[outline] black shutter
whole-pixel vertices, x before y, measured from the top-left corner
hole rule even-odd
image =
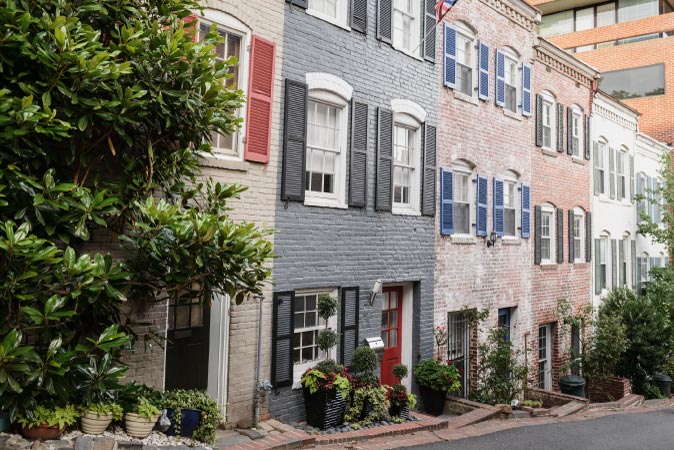
[[[637,263],[636,250],[636,242],[633,238],[631,241],[631,256],[632,278],[632,289],[636,291],[637,287],[637,282],[639,276],[640,278],[639,272],[639,268]]]
[[[436,193],[436,127],[426,124],[424,135],[424,156],[422,177],[423,175],[422,186],[421,211],[423,215],[432,217],[435,215]]]
[[[585,227],[585,233],[586,243],[585,247],[586,255],[586,262],[591,262],[592,258],[592,229],[591,216],[591,212],[587,211],[585,217],[586,222]],[[595,257],[599,257],[596,254]]]
[[[282,165],[281,199],[287,201],[304,201],[304,195],[306,148],[308,87],[305,83],[286,79],[285,91],[284,130],[284,151]]]
[[[368,0],[351,0],[351,28],[356,31],[366,34],[367,32],[367,10]]]
[[[436,43],[436,25],[437,21],[436,17],[435,0],[422,0],[422,4],[424,4],[422,13],[422,17],[424,17],[424,25],[422,29],[423,56],[425,60],[433,62],[435,61]]]
[[[597,295],[601,294],[602,288],[603,288],[600,257],[599,258],[600,253],[601,239],[594,239],[595,251],[595,260],[594,265],[595,275],[594,280],[595,286],[594,293]]]
[[[389,110],[379,107],[378,112],[377,154],[377,175],[375,208],[380,211],[391,211],[392,207],[392,185],[393,181],[392,177],[393,167],[393,113]]]
[[[382,40],[383,42],[392,43],[392,0],[377,0],[377,39]]]
[[[575,256],[574,221],[574,217],[575,215],[573,210],[568,210],[568,245],[569,249],[568,251],[569,257],[568,259],[569,263],[574,263],[576,254]]]
[[[542,125],[543,113],[543,100],[540,94],[536,94],[536,137],[535,142],[536,146],[541,147],[543,146],[543,129]]]
[[[567,154],[573,155],[574,150],[573,139],[573,111],[571,107],[566,108],[567,132]]]
[[[534,264],[541,264],[541,243],[542,221],[542,210],[541,206],[535,206],[534,211],[535,230],[534,247]]]
[[[359,300],[359,287],[349,287],[347,288],[342,288],[342,306],[341,329],[340,362],[346,367],[350,366],[354,350],[358,347]]]
[[[591,160],[590,150],[591,152],[591,121],[589,115],[585,114],[584,117],[584,125],[585,123],[584,132],[584,139],[585,147],[584,156],[586,160]]]
[[[557,263],[562,264],[564,261],[564,250],[563,241],[564,243],[563,234],[563,223],[564,219],[563,214],[563,209],[557,209],[556,232],[557,247],[556,250],[557,258]]]
[[[556,116],[557,124],[557,151],[561,153],[564,152],[564,105],[558,102],[557,107],[557,112]]]
[[[367,172],[369,113],[368,104],[352,101],[351,146],[349,176],[349,205],[357,207],[365,207],[367,202]]]
[[[299,7],[305,9],[308,7],[308,0],[286,0],[286,2]]]
[[[293,326],[294,322],[294,291],[274,292],[273,301],[272,346],[271,379],[272,383],[275,388],[291,385],[293,380],[293,348],[292,343],[294,330]]]

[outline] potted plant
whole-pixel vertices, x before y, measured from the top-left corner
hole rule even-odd
[[[389,414],[392,417],[398,417],[404,419],[409,419],[409,410],[413,408],[416,404],[416,397],[413,393],[408,393],[407,388],[402,384],[402,380],[408,376],[409,371],[406,365],[402,364],[396,364],[393,368],[393,373],[399,381],[399,383],[389,388],[387,392],[387,397],[390,403]]]
[[[347,420],[351,421],[356,420],[362,420],[371,413],[374,405],[372,395],[376,396],[376,392],[369,388],[378,388],[380,385],[379,378],[374,374],[379,364],[376,352],[368,346],[362,346],[355,349],[349,371],[349,380],[351,384],[351,392],[347,414]],[[358,402],[360,409],[353,405]]]
[[[130,436],[143,439],[148,436],[152,430],[159,417],[160,413],[159,409],[147,399],[143,397],[139,397],[133,411],[126,412],[124,416],[125,420],[125,427],[126,431]]]
[[[221,407],[206,392],[198,390],[185,390],[177,389],[167,393],[161,404],[162,407],[167,409],[167,413],[172,425],[165,433],[169,435],[177,435],[196,439],[202,442],[211,443],[215,440],[215,431],[222,418]]]
[[[75,407],[71,405],[49,407],[44,405],[37,405],[29,414],[19,416],[18,421],[21,426],[21,433],[26,439],[33,440],[52,440],[58,438],[64,431],[67,426],[71,426],[77,422],[78,413]]]
[[[123,410],[121,406],[116,403],[95,403],[80,408],[80,420],[82,432],[86,434],[97,435],[102,434],[108,427],[113,420],[120,421],[123,416]]]
[[[459,374],[456,367],[450,364],[445,364],[435,360],[427,360],[415,365],[414,370],[415,380],[420,388],[420,394],[424,410],[429,414],[437,416],[442,414],[448,392],[457,392],[460,388]]]

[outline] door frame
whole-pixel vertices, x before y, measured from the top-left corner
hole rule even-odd
[[[411,369],[413,365],[413,334],[414,330],[413,325],[414,286],[414,282],[400,282],[396,283],[388,283],[384,284],[383,288],[394,287],[402,287],[402,300],[401,317],[402,322],[400,331],[403,338],[401,344],[401,363]],[[402,380],[402,385],[406,386],[409,392],[412,387],[412,377],[409,376]],[[381,329],[381,325],[379,323],[379,333]],[[381,306],[378,313],[381,314]]]
[[[550,391],[552,388],[552,348],[553,344],[552,339],[552,323],[546,323],[548,324],[539,325],[538,330],[538,339],[537,344],[540,343],[540,329],[545,327],[545,341],[546,345],[545,352],[545,360],[540,359],[540,346],[538,346],[538,357],[537,361],[538,375],[537,384],[539,388]],[[546,363],[543,382],[543,387],[540,387],[540,365],[541,361]]]
[[[207,392],[212,398],[216,400],[221,407],[223,418],[227,418],[227,408],[229,368],[229,350],[230,314],[231,304],[229,296],[225,295],[214,295],[214,300],[211,305],[209,347],[208,382]]]

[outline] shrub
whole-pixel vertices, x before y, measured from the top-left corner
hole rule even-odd
[[[402,380],[407,377],[409,372],[408,367],[404,364],[395,364],[393,368],[393,373],[396,378],[398,378],[399,382],[402,383]]]
[[[212,443],[215,439],[215,432],[222,418],[222,412],[217,402],[209,396],[206,392],[198,390],[188,390],[176,389],[166,393],[162,402],[162,408],[174,408],[174,427],[176,435],[180,435],[180,421],[182,409],[191,409],[200,411],[201,415],[199,423],[193,434],[193,438],[206,443]]]
[[[441,390],[449,392],[455,392],[459,390],[461,386],[459,378],[459,374],[457,369],[454,365],[441,363],[435,360],[429,360],[419,363],[414,366],[414,374],[416,383],[422,386],[435,390]]]

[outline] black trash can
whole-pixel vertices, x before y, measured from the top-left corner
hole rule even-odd
[[[653,384],[658,387],[662,395],[668,398],[671,396],[671,388],[672,378],[666,375],[662,374],[655,374],[652,378]]]
[[[561,393],[578,397],[585,397],[585,392],[586,380],[580,376],[572,375],[561,376],[559,381]]]

